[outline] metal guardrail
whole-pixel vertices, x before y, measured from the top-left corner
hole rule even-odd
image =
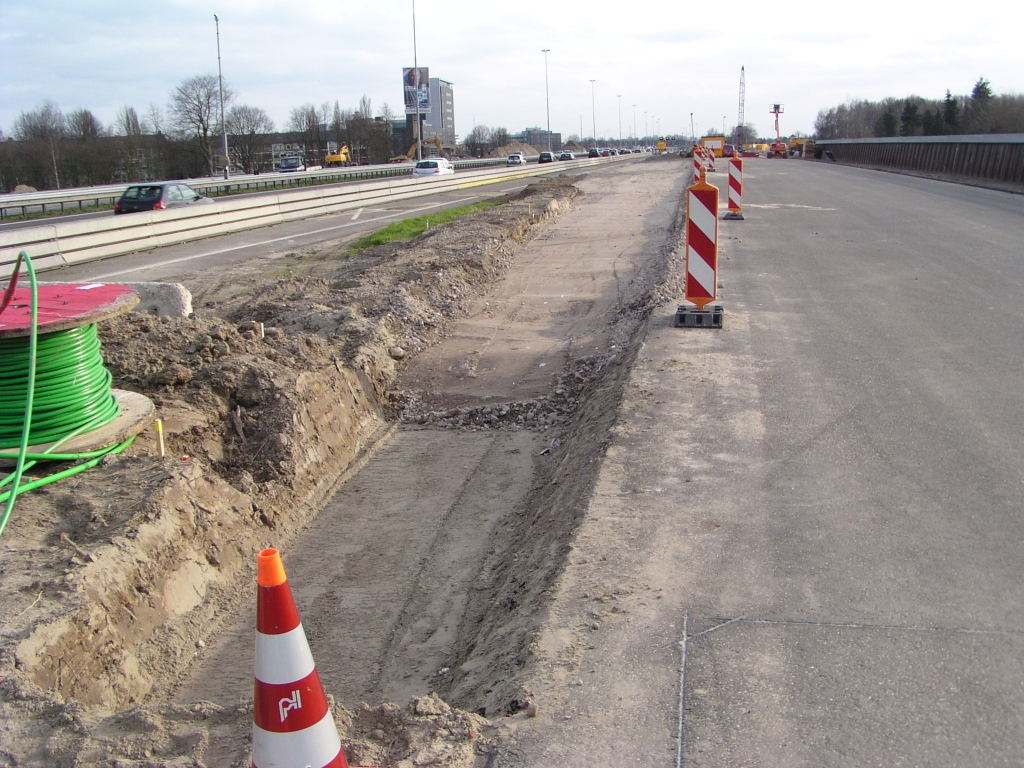
[[[929,136],[899,137],[867,139],[816,140],[816,156],[829,152],[828,157],[842,163],[866,165],[901,171],[947,176],[955,180],[970,179],[991,186],[1006,186],[1017,188],[1024,186],[1024,134],[985,134],[979,135]]]
[[[583,159],[572,163],[555,163],[508,170],[482,169],[446,176],[421,179],[386,179],[284,191],[278,194],[227,198],[216,205],[191,207],[126,215],[73,220],[57,220],[38,226],[0,231],[0,274],[16,260],[19,250],[27,250],[40,271],[209,237],[355,209],[374,203],[431,195],[441,191],[563,172],[567,166],[581,168],[636,156],[617,158]]]
[[[275,172],[232,177],[228,180],[203,178],[174,180],[187,184],[201,193],[211,197],[253,191],[264,191],[379,178],[410,177],[415,163],[409,163],[324,169],[298,172]],[[26,216],[29,212],[57,210],[63,213],[69,209],[76,210],[113,204],[130,184],[122,184],[37,192],[0,195],[0,222],[16,215]],[[505,157],[453,161],[456,170],[505,165]]]

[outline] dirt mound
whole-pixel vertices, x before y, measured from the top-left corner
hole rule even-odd
[[[539,150],[531,145],[514,141],[493,150],[489,156],[495,158],[506,157],[517,152],[521,152],[529,157],[539,155]]]
[[[151,434],[89,472],[20,497],[5,538],[0,604],[0,755],[17,764],[62,765],[115,760],[121,765],[243,765],[246,755],[212,753],[218,733],[248,729],[248,709],[166,705],[166,694],[203,649],[231,607],[248,598],[255,552],[298,531],[390,428],[394,417],[407,408],[393,384],[400,362],[442,339],[449,324],[508,270],[516,249],[540,223],[566,210],[577,191],[568,178],[548,178],[499,207],[430,231],[410,243],[384,246],[355,255],[329,251],[301,264],[302,272],[241,281],[238,274],[209,274],[209,291],[196,293],[198,314],[178,321],[131,313],[101,324],[105,358],[117,386],[148,394],[163,417],[168,455],[160,459]],[[351,742],[352,753],[386,764],[472,765],[486,750],[483,720],[421,700],[407,710],[394,707],[335,713],[344,733],[369,733],[365,748]]]

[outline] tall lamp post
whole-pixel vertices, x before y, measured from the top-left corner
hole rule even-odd
[[[694,131],[694,123],[693,114],[691,111],[690,115],[691,129],[691,138],[694,142],[695,144],[696,138]]]
[[[637,105],[633,104],[633,135],[633,144],[635,147],[637,143],[635,133],[637,132],[636,115],[636,106]]]
[[[418,66],[416,27],[415,0],[412,0],[413,35],[414,49],[414,70],[413,79],[415,87],[416,117],[416,123],[415,128],[417,151],[417,161],[422,161],[422,128],[421,115],[419,71]]]
[[[724,138],[726,131],[726,124],[727,116],[723,115],[723,130],[722,134]]]
[[[229,176],[228,144],[224,109],[223,79],[221,65],[221,58],[219,38],[219,20],[218,15],[214,14],[216,29],[217,51],[218,62],[219,84],[220,116],[222,128],[224,168],[224,179],[227,180]]]
[[[550,118],[549,82],[548,79],[548,57],[547,55],[550,51],[550,49],[542,49],[545,61],[545,80],[546,102],[547,124],[547,133],[548,151],[550,152],[552,148],[551,143]]]
[[[643,138],[645,142],[645,146],[646,146],[646,142],[648,135],[648,130],[647,111],[644,111],[645,121],[645,134]]]
[[[622,94],[617,95],[618,100],[618,110],[619,132],[619,146],[621,149],[622,143],[622,133],[621,110],[621,102]]]
[[[592,116],[593,142],[596,147],[596,109],[594,91],[594,86],[595,80],[591,78],[590,82],[592,87]]]

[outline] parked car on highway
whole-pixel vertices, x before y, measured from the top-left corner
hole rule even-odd
[[[539,154],[538,163],[546,163],[553,162],[555,159],[554,153],[548,151],[544,151]]]
[[[455,170],[450,161],[443,157],[434,157],[418,161],[413,170],[412,177],[416,178],[454,174]]]
[[[519,152],[513,154],[508,157],[506,165],[509,166],[513,166],[526,165],[527,163],[526,157],[523,153]]]
[[[561,161],[574,160],[575,156],[573,152],[568,150],[563,150],[559,155],[558,159]]]
[[[203,196],[184,183],[174,182],[172,183],[154,183],[129,186],[115,203],[114,208],[116,214],[155,210],[160,210],[197,204],[212,204],[215,200]]]

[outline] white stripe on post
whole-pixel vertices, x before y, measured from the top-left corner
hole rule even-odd
[[[691,220],[708,238],[712,244],[717,244],[717,212],[713,212],[709,211],[697,196],[691,193],[689,203],[689,216]]]
[[[705,290],[709,296],[716,297],[716,276],[715,272],[699,253],[698,254],[691,246],[688,250],[687,271],[689,276],[696,280]]]

